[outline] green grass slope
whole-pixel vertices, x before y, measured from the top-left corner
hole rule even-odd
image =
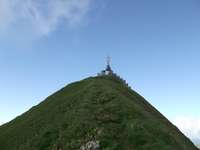
[[[72,83],[53,94],[36,106],[33,107],[28,111],[6,124],[0,126],[0,150],[74,150],[78,149],[89,141],[100,141],[100,150],[183,150],[197,150],[193,143],[152,106],[138,94],[125,85],[116,76],[103,76],[101,77],[91,77],[78,82]]]

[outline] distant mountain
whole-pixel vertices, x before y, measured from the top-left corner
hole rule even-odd
[[[80,149],[85,150],[89,148],[92,150],[144,150],[197,150],[193,143],[185,136],[180,131],[149,103],[142,97],[122,82],[118,77],[112,76],[102,76],[100,77],[91,77],[78,82],[72,83],[48,97],[38,105],[33,107],[25,113],[0,127],[0,150],[76,150]]]
[[[198,139],[192,139],[191,141],[196,145],[200,145],[200,140]]]

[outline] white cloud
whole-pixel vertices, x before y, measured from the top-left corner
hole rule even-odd
[[[179,129],[180,130],[188,137],[191,139],[200,139],[200,119],[194,116],[184,117],[186,116],[177,116],[174,121],[174,123]]]
[[[80,26],[83,22],[84,18],[87,13],[91,8],[91,4],[95,1],[93,0],[42,0],[38,1],[32,0],[0,0],[0,37],[5,37],[6,35],[23,34],[33,36],[40,36],[47,35],[54,31],[59,25],[63,24],[67,26],[68,28],[72,28]]]

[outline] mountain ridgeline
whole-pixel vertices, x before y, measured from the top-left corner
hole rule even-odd
[[[84,145],[91,141],[98,143],[98,147],[95,149],[106,150],[187,150],[197,150],[193,143],[186,137],[158,111],[149,103],[145,99],[125,85],[120,79],[114,76],[101,76],[97,77],[92,77],[76,82],[70,84],[56,92],[37,105],[33,107],[23,114],[17,117],[8,123],[0,126],[0,150],[73,150],[84,149]]]

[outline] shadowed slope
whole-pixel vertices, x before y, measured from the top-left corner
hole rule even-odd
[[[89,141],[100,141],[100,149],[105,150],[189,150],[195,150],[197,149],[190,140],[186,137],[160,113],[137,93],[133,91],[124,84],[116,76],[103,76],[99,77],[93,77],[77,82],[70,84],[47,98],[39,104],[10,122],[0,127],[0,150],[28,150],[30,149],[37,150],[51,149],[74,150],[78,149]]]

